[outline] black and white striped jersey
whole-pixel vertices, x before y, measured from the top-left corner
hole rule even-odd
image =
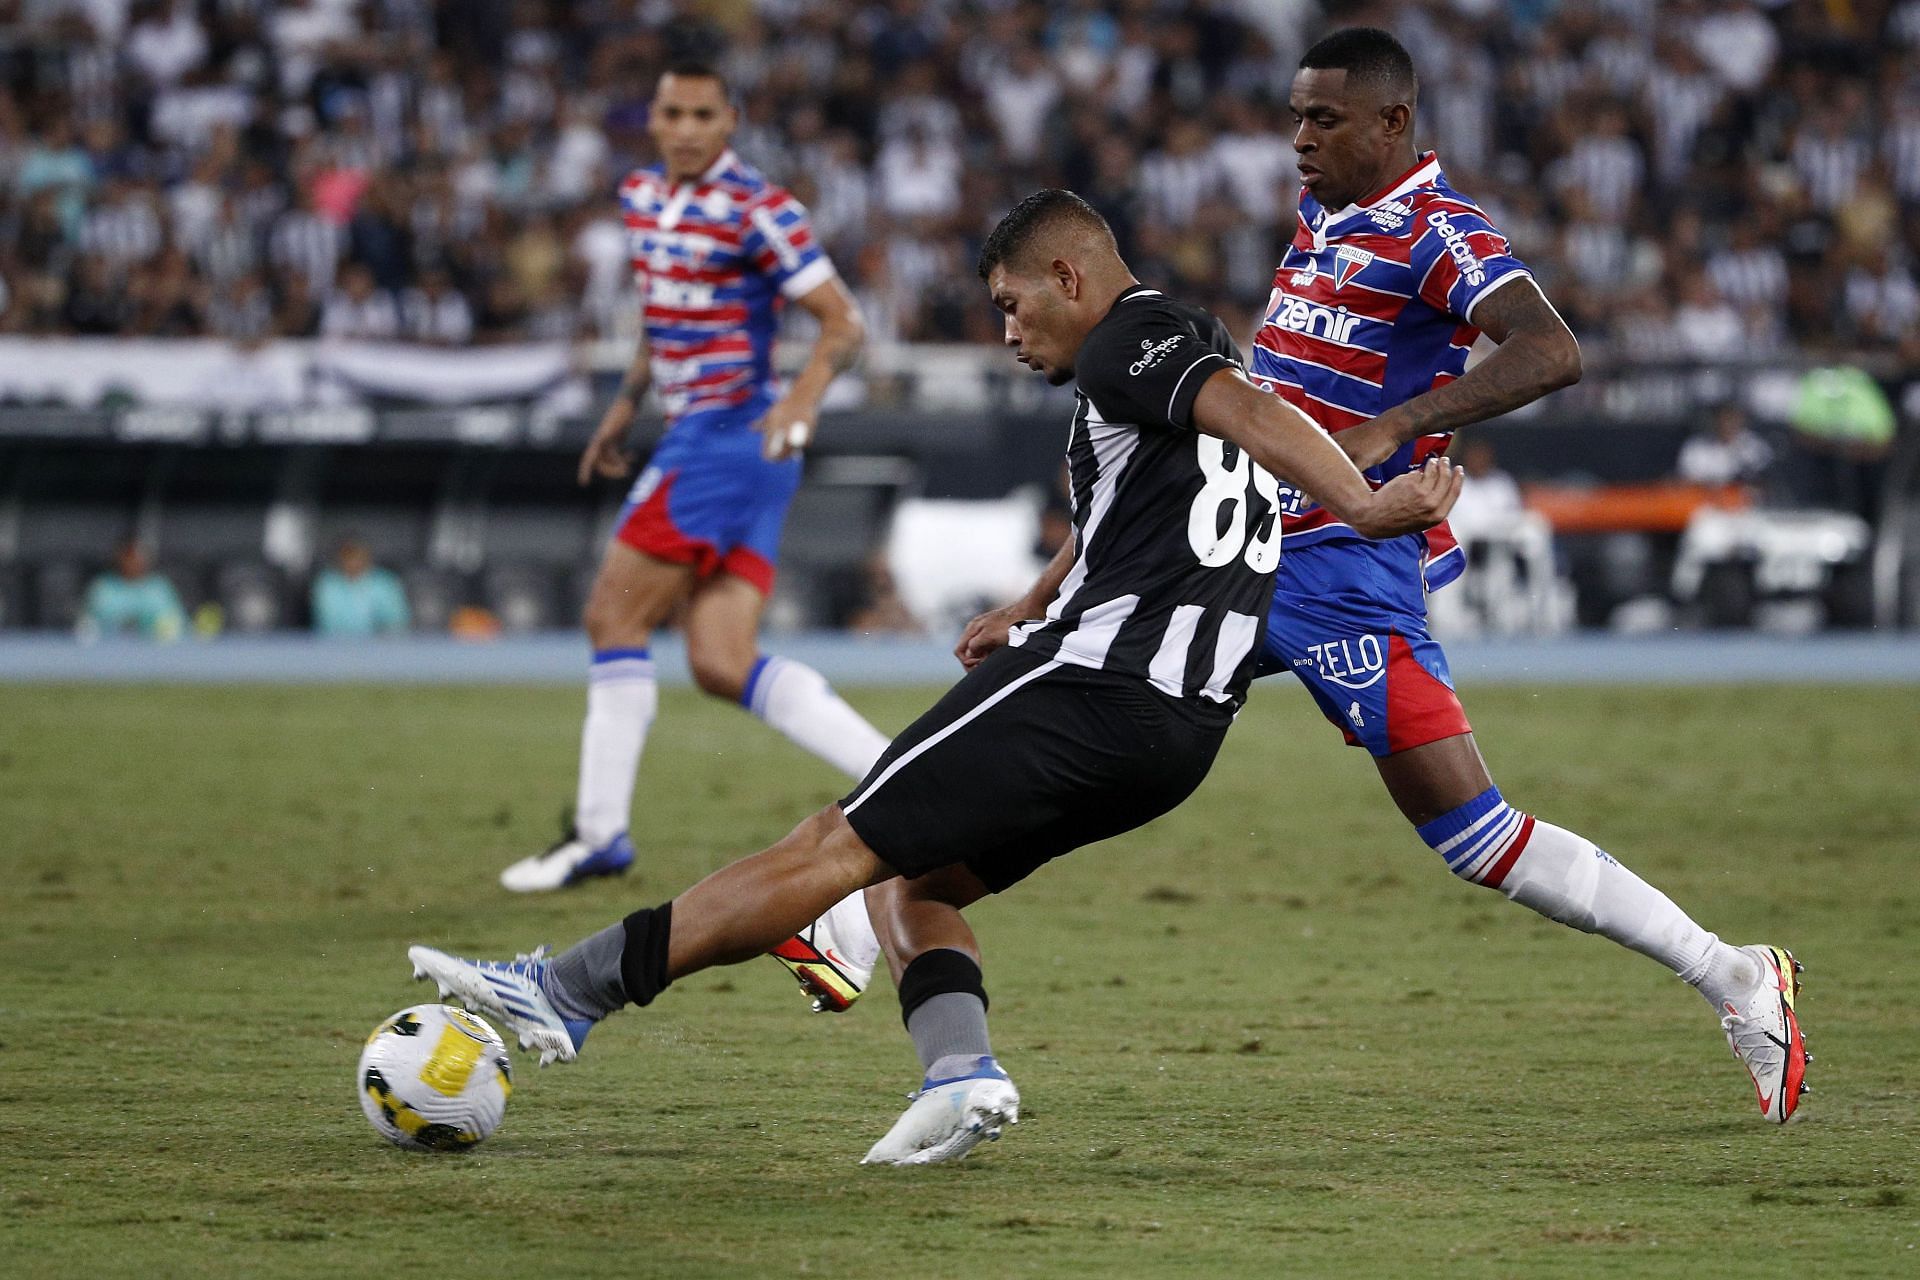
[[[1239,350],[1218,318],[1137,285],[1126,291],[1088,335],[1077,359],[1078,392],[1068,451],[1076,560],[1044,617],[1015,627],[1009,642],[1065,663],[1139,676],[1167,694],[1237,707],[1245,698],[1280,556],[1277,484],[1236,446],[1193,430],[1190,412],[1201,387],[1214,373],[1241,365]]]

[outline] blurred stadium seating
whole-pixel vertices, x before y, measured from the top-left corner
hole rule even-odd
[[[0,0],[0,627],[70,627],[86,579],[129,532],[147,538],[189,607],[213,601],[235,630],[304,625],[306,578],[339,537],[355,532],[407,580],[417,627],[440,628],[460,604],[488,607],[507,629],[569,625],[617,493],[574,489],[571,461],[631,347],[634,320],[612,184],[647,154],[644,103],[656,73],[675,57],[709,57],[725,69],[744,112],[736,149],[802,198],[869,317],[874,343],[860,376],[846,380],[789,533],[779,621],[832,626],[851,611],[849,583],[901,496],[992,499],[1050,482],[1060,437],[1058,401],[1007,368],[970,267],[981,236],[1018,196],[1045,184],[1080,189],[1111,218],[1141,276],[1252,330],[1294,202],[1286,90],[1304,45],[1331,25],[1365,21],[1395,28],[1421,66],[1423,131],[1458,185],[1488,206],[1583,340],[1589,377],[1530,413],[1480,429],[1520,481],[1643,486],[1669,479],[1682,441],[1726,398],[1746,404],[1781,456],[1759,506],[1840,505],[1870,520],[1875,546],[1818,587],[1812,623],[1863,622],[1862,580],[1883,624],[1920,622],[1920,461],[1912,425],[1920,395],[1920,1],[1438,0],[1423,4],[1282,0],[646,0]],[[1605,522],[1555,543],[1584,623],[1766,620],[1724,601],[1766,587],[1736,555],[1714,581],[1733,585],[1707,610],[1671,590],[1682,531]],[[1898,439],[1850,472],[1851,496],[1806,492],[1792,419],[1802,371],[1823,365],[1865,369],[1902,419]]]

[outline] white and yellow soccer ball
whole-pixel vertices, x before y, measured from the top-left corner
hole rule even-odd
[[[499,1127],[512,1089],[510,1061],[505,1043],[490,1024],[462,1008],[424,1003],[398,1012],[380,1024],[370,1035],[361,1054],[356,1079],[361,1106],[376,1132],[405,1149],[438,1152],[465,1150],[485,1139]]]

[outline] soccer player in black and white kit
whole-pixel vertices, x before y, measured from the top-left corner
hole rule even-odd
[[[911,1107],[865,1157],[871,1163],[920,1164],[959,1158],[1018,1118],[1018,1093],[991,1053],[978,945],[960,910],[1074,848],[1134,829],[1180,804],[1203,779],[1246,692],[1281,550],[1276,479],[1309,492],[1367,536],[1390,537],[1432,526],[1453,504],[1461,478],[1443,457],[1374,491],[1330,438],[1298,411],[1247,381],[1232,341],[1214,317],[1141,286],[1128,270],[1103,219],[1071,192],[1041,191],[1012,210],[985,243],[979,265],[1018,359],[1056,384],[1079,381],[1069,445],[1075,561],[1043,617],[1023,626],[896,739],[850,795],[806,820],[776,846],[719,870],[670,902],[636,912],[555,957],[539,951],[507,962],[466,961],[420,945],[408,950],[417,975],[508,1022],[543,1060],[573,1060],[592,1023],[629,1003],[645,1005],[676,978],[760,955],[853,891],[881,885],[867,902],[899,974],[901,1006],[926,1075]]]

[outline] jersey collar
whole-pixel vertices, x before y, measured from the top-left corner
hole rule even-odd
[[[1396,199],[1417,188],[1429,185],[1440,178],[1442,171],[1436,152],[1430,151],[1421,154],[1414,166],[1368,198],[1337,211],[1322,210],[1320,217],[1303,229],[1310,234],[1315,252],[1325,248],[1328,228],[1347,219],[1367,214],[1380,206]]]
[[[716,181],[720,176],[737,163],[735,154],[730,147],[725,147],[715,160],[692,184],[697,188],[704,187]]]
[[[655,223],[661,231],[671,231],[678,226],[689,204],[700,198],[700,193],[715,182],[717,178],[736,163],[736,157],[729,146],[716,159],[698,178],[672,184]]]

